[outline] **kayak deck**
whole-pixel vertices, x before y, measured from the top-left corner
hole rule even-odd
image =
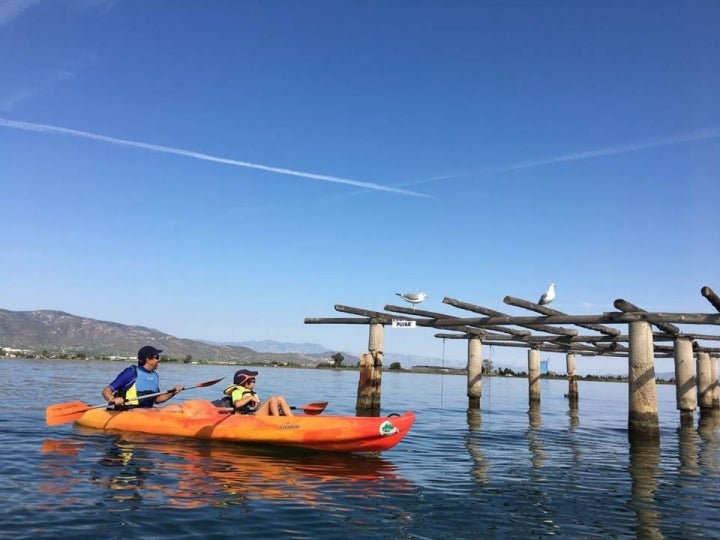
[[[309,449],[342,452],[369,452],[389,450],[403,439],[413,424],[415,416],[411,411],[397,416],[375,417],[362,417],[323,415],[269,416],[237,415],[226,409],[221,409],[204,400],[190,400],[181,404],[147,409],[142,408],[123,411],[100,409],[87,410],[75,423],[83,426],[100,429],[141,432],[162,435],[170,435],[206,439],[300,447]]]

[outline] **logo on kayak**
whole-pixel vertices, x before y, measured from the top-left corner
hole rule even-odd
[[[399,432],[398,428],[394,426],[391,422],[385,421],[379,426],[379,431],[380,435],[385,436],[392,435]]]

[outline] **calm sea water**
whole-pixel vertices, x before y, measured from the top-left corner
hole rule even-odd
[[[473,539],[478,538],[700,538],[720,536],[720,428],[716,421],[696,421],[696,427],[680,430],[672,386],[659,386],[661,443],[630,446],[627,440],[627,385],[620,383],[581,382],[579,411],[569,411],[566,381],[543,381],[540,413],[528,414],[526,379],[484,378],[480,411],[467,411],[463,376],[383,373],[383,413],[415,410],[418,420],[408,436],[396,448],[377,456],[341,455],[292,451],[136,434],[113,434],[66,425],[45,427],[44,412],[46,405],[77,399],[99,405],[101,388],[126,364],[113,362],[3,359],[0,389],[0,482],[3,498],[0,508],[0,534],[5,538],[313,538]],[[354,414],[357,372],[269,368],[260,370],[259,394],[283,393],[294,405],[323,400],[331,402],[325,414]],[[191,385],[223,376],[230,380],[235,367],[160,364],[162,386]],[[215,387],[189,390],[174,399],[217,398],[225,380]]]

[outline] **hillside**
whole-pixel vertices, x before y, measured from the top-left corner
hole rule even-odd
[[[246,346],[214,344],[176,337],[154,329],[86,318],[59,311],[46,310],[28,311],[13,311],[0,309],[0,348],[31,351],[37,354],[84,354],[88,356],[119,356],[134,357],[141,346],[151,344],[163,350],[169,357],[183,359],[188,357],[200,361],[263,364],[277,363],[284,364],[315,365],[331,361],[332,352],[316,354],[258,352]],[[354,365],[359,359],[345,355],[345,365]]]

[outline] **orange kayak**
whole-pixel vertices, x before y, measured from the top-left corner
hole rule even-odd
[[[77,419],[76,423],[83,426],[100,429],[138,432],[238,442],[298,447],[316,450],[343,452],[371,452],[388,450],[401,441],[408,432],[416,417],[411,411],[398,416],[376,417],[362,417],[323,415],[270,416],[236,415],[225,409],[221,409],[204,400],[189,400],[179,405],[146,409],[142,408],[124,411],[116,411],[97,408],[88,410]]]

